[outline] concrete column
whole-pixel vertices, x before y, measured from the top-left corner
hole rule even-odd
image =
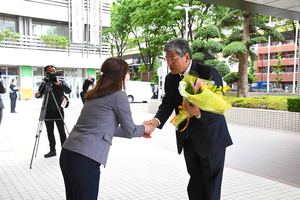
[[[28,34],[27,32],[28,36],[32,36],[32,18],[27,18],[28,20],[28,24],[27,22],[28,28]]]
[[[20,34],[20,35],[24,35],[24,22],[23,17],[19,16],[18,19],[18,30]]]
[[[297,62],[298,68],[298,77],[296,87],[296,93],[299,97],[300,95],[300,45],[298,47],[298,64]],[[298,40],[298,44],[300,44],[300,36],[299,36]]]

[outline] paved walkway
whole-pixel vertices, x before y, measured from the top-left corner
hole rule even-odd
[[[106,168],[101,167],[101,174],[99,199],[104,200],[187,200],[186,187],[188,179],[183,156],[176,153],[175,138],[172,125],[167,124],[162,131],[156,129],[152,139],[136,138],[131,140],[118,138],[114,138]],[[50,199],[57,200],[64,199],[64,185],[58,163],[58,157],[46,159],[42,156],[49,151],[45,127],[41,135],[37,156],[33,162],[33,168],[29,169],[30,160],[33,149],[41,104],[41,100],[31,100],[29,101],[18,101],[16,109],[18,113],[14,114],[9,113],[9,104],[5,101],[6,107],[0,131],[0,200],[46,200]],[[300,200],[300,188],[285,184],[248,173],[225,167],[223,183],[222,200]],[[79,100],[71,100],[71,105],[66,111],[66,124],[69,131],[76,121],[82,105]],[[132,109],[134,113],[134,120],[138,123],[153,116],[147,112],[146,104],[132,104]],[[241,132],[246,128],[230,125],[231,132]],[[59,141],[57,132],[55,138]],[[228,149],[228,154],[233,150]]]

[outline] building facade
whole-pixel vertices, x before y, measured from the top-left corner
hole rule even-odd
[[[293,34],[285,34],[286,41],[280,42],[270,42],[270,63],[269,80],[272,86],[276,87],[276,75],[275,70],[278,63],[280,53],[281,60],[281,64],[279,64],[282,71],[279,75],[280,80],[280,89],[287,91],[292,91],[294,79],[295,76],[295,84],[296,86],[298,81],[299,75],[299,47],[297,47],[296,56],[296,62],[295,60],[295,45],[294,38]],[[268,57],[268,42],[263,44],[259,44],[257,49],[257,53],[258,57],[256,65],[256,81],[267,81]],[[296,63],[295,66],[294,68],[294,63]]]
[[[83,80],[89,75],[95,76],[103,61],[110,56],[110,46],[102,41],[102,28],[110,26],[110,1],[100,0],[37,0],[2,0],[0,8],[0,69],[4,83],[7,88],[12,79],[16,79],[20,92],[20,99],[31,99],[37,88],[44,76],[43,69],[46,65],[53,65],[57,67],[58,72],[57,76],[62,77],[72,88],[71,98],[75,97],[79,98]],[[4,98],[8,97],[7,93]]]

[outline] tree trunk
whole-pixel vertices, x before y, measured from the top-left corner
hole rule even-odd
[[[240,77],[239,78],[238,83],[238,87],[237,96],[240,97],[247,97],[248,95],[248,75],[247,71],[248,65],[248,54],[242,54],[238,56],[239,58],[239,64],[238,68]]]
[[[244,17],[244,21],[243,38],[243,42],[247,48],[248,52],[246,54],[242,54],[238,56],[239,58],[239,73],[240,77],[238,83],[238,91],[237,96],[240,97],[247,97],[248,95],[248,66],[249,50],[248,43],[250,39],[250,24],[251,14],[247,13],[245,13],[243,17]]]

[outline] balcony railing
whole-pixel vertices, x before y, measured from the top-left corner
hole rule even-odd
[[[68,0],[24,0],[27,1],[32,2],[45,4],[59,6],[67,7],[68,5]]]
[[[15,40],[5,40],[0,42],[0,47],[10,48],[27,49],[34,50],[55,51],[65,52],[69,51],[72,53],[86,53],[93,54],[110,55],[110,45],[107,43],[102,43],[102,45],[94,45],[83,43],[79,44],[75,43],[71,43],[68,48],[61,48],[57,45],[58,46],[49,45],[40,40],[38,37],[25,36],[21,36],[19,39]]]
[[[51,5],[64,7],[68,7],[69,0],[25,0],[25,1],[37,3]],[[109,1],[101,1],[101,4],[103,8],[103,10],[108,10],[109,13],[110,11],[110,5]],[[86,10],[87,6],[87,2],[88,4],[87,0],[84,0],[84,7]]]

